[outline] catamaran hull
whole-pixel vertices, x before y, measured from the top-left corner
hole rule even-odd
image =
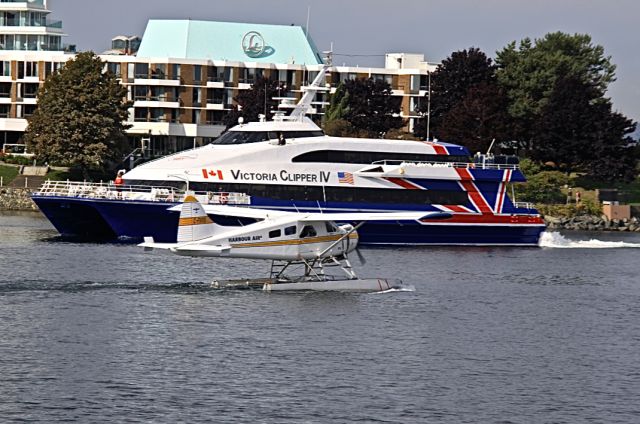
[[[168,202],[128,201],[109,199],[85,199],[72,197],[39,196],[34,194],[33,200],[61,234],[67,237],[80,237],[85,239],[139,242],[145,237],[152,236],[156,242],[175,243],[179,213],[167,210],[177,204]],[[460,245],[537,246],[539,238],[545,227],[539,217],[529,216],[486,216],[475,215],[431,222],[369,222],[359,230],[361,245]],[[249,222],[235,218],[213,216],[214,221],[222,225],[241,225]],[[291,210],[295,206],[262,202],[252,206]],[[374,211],[397,210],[398,206],[406,210],[406,205],[398,205],[392,210],[389,205],[367,205]],[[349,204],[325,205],[333,211],[349,212],[355,209],[349,209]]]

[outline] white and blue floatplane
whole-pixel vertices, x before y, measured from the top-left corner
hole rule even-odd
[[[402,281],[379,278],[361,279],[357,277],[347,256],[356,250],[358,243],[357,229],[367,221],[407,221],[443,217],[443,213],[405,212],[359,213],[308,213],[288,212],[227,206],[201,205],[194,196],[187,196],[184,203],[175,207],[181,209],[176,243],[157,243],[150,237],[146,237],[144,242],[139,245],[148,249],[166,249],[175,254],[185,256],[242,258],[272,260],[270,276],[267,280],[220,283],[216,282],[213,286],[221,288],[258,287],[266,291],[280,291],[301,290],[324,291],[376,292],[403,288]],[[218,225],[210,218],[210,214],[258,219],[257,222],[241,227],[229,227]],[[332,268],[338,268],[344,273],[341,277],[326,272]],[[291,270],[302,270],[302,274],[295,276],[288,275]],[[357,223],[338,225],[336,221]]]

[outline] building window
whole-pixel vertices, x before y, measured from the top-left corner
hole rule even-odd
[[[211,66],[207,68],[207,80],[213,82],[222,82],[224,79],[224,67],[219,67]]]
[[[141,79],[145,79],[149,78],[149,65],[146,63],[136,63],[135,66],[135,73],[134,77],[137,78]]]
[[[6,83],[0,83],[0,97],[6,98],[10,98],[11,96],[11,88],[12,84],[8,82],[4,82]]]
[[[152,68],[151,73],[151,78],[154,79],[166,79],[166,65],[164,64],[157,64]]]
[[[200,83],[202,79],[202,66],[200,65],[195,65],[194,68],[194,82],[196,83]]]
[[[134,110],[134,121],[139,122],[144,122],[148,121],[148,108],[142,108],[136,107]]]
[[[262,76],[262,69],[248,68],[242,68],[240,71],[240,75],[239,82],[241,83],[254,84],[257,79]]]
[[[141,85],[139,86],[134,86],[134,90],[133,94],[134,96],[134,100],[147,100],[148,98],[148,86]]]
[[[207,111],[206,114],[206,123],[209,125],[223,125],[224,112],[222,111]]]
[[[0,61],[0,76],[11,76],[11,62],[9,61]]]
[[[118,79],[122,78],[121,77],[121,63],[118,63],[110,62],[106,64],[106,71],[110,72]]]
[[[5,104],[1,104],[3,105],[0,105],[0,118],[9,118],[10,110],[10,105]]]
[[[171,67],[171,79],[176,80],[180,80],[181,76],[181,69],[180,64],[172,64]]]
[[[224,102],[225,94],[225,90],[221,88],[215,88],[211,89],[207,89],[207,103],[214,104],[223,104]]]
[[[165,113],[163,108],[150,108],[150,121],[153,122],[166,122]]]
[[[23,98],[36,98],[38,93],[39,88],[39,84],[37,83],[23,83],[18,85],[21,86],[20,93],[20,97]]]
[[[194,87],[192,90],[192,98],[193,106],[201,106],[202,104],[202,89],[200,88]]]
[[[192,112],[192,123],[196,124],[200,124],[201,122],[201,120],[200,115],[201,117],[200,109],[193,109]]]
[[[24,118],[28,118],[32,116],[34,114],[37,107],[36,105],[23,105],[23,116]]]
[[[22,79],[26,77],[38,77],[38,62],[18,62],[18,79]]]

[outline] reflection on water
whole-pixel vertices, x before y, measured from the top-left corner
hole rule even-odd
[[[632,248],[570,249],[541,248],[426,248],[362,249],[368,264],[355,266],[361,276],[400,278],[416,290],[375,295],[330,293],[269,294],[258,291],[229,291],[212,289],[209,283],[216,279],[265,277],[269,265],[259,261],[176,257],[166,252],[146,252],[136,246],[52,241],[56,231],[37,214],[0,214],[0,415],[2,421],[157,422],[240,422],[290,423],[311,422],[637,422],[640,379],[637,373],[640,307],[637,250]],[[575,238],[567,232],[564,239],[640,243],[638,236],[588,235]]]

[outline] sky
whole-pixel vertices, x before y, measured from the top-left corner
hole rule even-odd
[[[355,66],[384,67],[384,53],[396,52],[423,53],[428,62],[440,62],[453,52],[471,47],[478,47],[491,57],[508,43],[528,37],[534,39],[553,31],[590,34],[594,43],[602,45],[616,67],[617,81],[610,86],[608,96],[612,98],[615,109],[636,121],[640,121],[640,33],[638,23],[640,15],[640,0],[349,0],[48,0],[53,19],[62,19],[66,36],[65,43],[77,45],[78,49],[101,52],[109,48],[111,37],[118,35],[143,35],[147,19],[187,19],[306,25],[309,7],[309,32],[319,50],[328,50],[333,42],[334,63]]]

